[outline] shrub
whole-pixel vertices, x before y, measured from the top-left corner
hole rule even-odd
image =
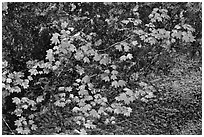
[[[151,72],[159,72],[160,68],[163,72],[167,72],[171,63],[169,60],[171,54],[177,50],[173,45],[177,43],[184,45],[196,41],[194,35],[195,29],[184,21],[183,15],[177,24],[171,24],[171,17],[167,9],[160,7],[150,7],[147,19],[143,20],[141,16],[143,4],[137,3],[54,3],[47,4],[37,3],[33,5],[26,3],[12,3],[8,5],[8,13],[10,18],[12,13],[11,9],[20,6],[17,11],[23,11],[29,7],[31,11],[35,13],[33,18],[40,16],[47,17],[51,22],[50,29],[35,33],[35,37],[32,34],[33,29],[43,24],[47,25],[48,22],[44,21],[36,23],[28,19],[30,14],[16,14],[20,23],[8,18],[8,22],[13,22],[16,26],[10,37],[5,37],[11,42],[12,37],[19,37],[15,30],[21,30],[19,34],[21,38],[16,38],[11,46],[18,45],[18,40],[26,39],[19,43],[27,42],[31,44],[20,45],[25,55],[18,55],[19,49],[12,50],[10,46],[4,48],[10,52],[5,57],[3,72],[3,99],[14,93],[22,93],[12,98],[12,102],[16,105],[13,113],[18,117],[15,121],[16,130],[18,134],[38,134],[38,131],[46,129],[42,134],[88,134],[93,129],[97,127],[99,123],[114,125],[117,121],[114,115],[130,116],[132,111],[130,104],[136,100],[140,100],[145,103],[155,96],[156,89],[151,85],[141,79],[142,76],[146,76]],[[43,40],[50,37],[50,41],[46,40],[45,47],[39,47],[39,51],[35,52],[35,39],[28,39],[30,38],[38,38],[38,33]],[[26,58],[23,62],[25,66],[18,68],[11,58],[9,63],[6,61],[9,55],[16,57],[20,60],[19,56]],[[46,8],[33,10],[39,6],[46,6]],[[32,56],[42,52],[42,56],[36,57]],[[57,13],[57,17],[48,13]],[[87,6],[94,10],[86,9]],[[42,33],[45,31],[45,39]],[[33,58],[28,60],[28,56]],[[51,37],[48,35],[52,32]],[[66,14],[69,10],[70,14]],[[27,31],[29,33],[21,33]],[[14,54],[10,54],[11,50]]]

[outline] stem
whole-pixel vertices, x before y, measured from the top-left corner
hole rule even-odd
[[[15,134],[8,124],[2,116],[2,118],[3,120],[6,125],[9,129],[14,136]]]
[[[117,42],[110,46],[105,49],[99,50],[97,51],[103,51],[107,50],[112,47],[118,44],[120,44],[120,43],[125,41],[129,39],[130,37],[131,39],[130,35],[129,37],[119,42]]]

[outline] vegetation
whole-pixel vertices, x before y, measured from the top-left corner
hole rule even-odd
[[[85,2],[79,3],[68,2],[64,3],[21,3],[9,2],[3,4],[2,31],[3,35],[2,40],[3,47],[2,84],[3,134],[79,134],[83,135],[88,134],[114,135],[131,134],[137,135],[150,134],[174,134],[178,135],[185,134],[202,134],[202,126],[201,69],[202,55],[201,44],[202,4],[189,2],[177,3],[148,3],[127,3],[117,2],[89,3]]]

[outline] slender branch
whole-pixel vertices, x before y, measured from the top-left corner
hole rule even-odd
[[[2,116],[2,118],[3,120],[6,125],[9,129],[14,136],[15,134],[8,124]]]
[[[105,49],[99,50],[97,51],[103,51],[107,50],[112,47],[118,44],[120,44],[120,43],[125,41],[131,38],[131,36],[129,36],[129,37],[119,42],[117,42],[110,46]]]

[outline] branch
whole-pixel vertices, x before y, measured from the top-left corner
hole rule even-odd
[[[2,116],[2,118],[3,120],[6,125],[9,129],[14,136],[15,134],[8,124]]]
[[[129,37],[119,42],[117,42],[110,46],[105,49],[99,50],[97,51],[103,51],[107,50],[112,47],[116,45],[122,43],[120,42],[125,42],[127,40],[131,38],[131,36],[129,36]]]

